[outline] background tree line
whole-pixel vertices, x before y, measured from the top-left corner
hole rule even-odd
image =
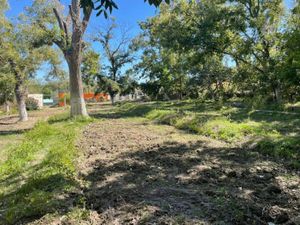
[[[45,62],[51,65],[49,76],[62,78],[65,82],[65,75],[61,63],[64,59],[68,65],[69,75],[69,90],[71,94],[71,116],[88,116],[83,96],[83,89],[86,88],[96,92],[105,92],[109,94],[113,104],[116,94],[131,94],[137,89],[141,89],[154,100],[161,100],[191,98],[212,99],[216,100],[234,97],[250,97],[253,101],[268,102],[295,101],[299,100],[300,62],[300,21],[299,17],[300,9],[299,2],[296,2],[291,10],[285,9],[283,0],[201,0],[177,0],[171,1],[151,0],[147,2],[160,7],[156,15],[139,24],[143,32],[134,39],[124,32],[119,38],[115,37],[115,30],[119,29],[113,20],[106,29],[100,28],[91,41],[84,38],[92,13],[107,17],[110,12],[117,9],[117,2],[110,0],[93,1],[89,0],[72,0],[68,8],[59,1],[35,0],[18,18],[18,26],[5,17],[5,12],[8,8],[7,0],[1,0],[0,13],[0,71],[1,103],[6,104],[16,98],[21,121],[27,120],[25,99],[30,81]],[[90,42],[99,42],[103,51],[93,49]]]
[[[163,4],[157,15],[141,23],[143,43],[142,47],[143,51],[141,61],[136,67],[147,81],[142,85],[147,93],[154,98],[161,98],[166,95],[170,98],[180,98],[184,97],[195,98],[200,97],[214,99],[227,98],[235,96],[255,96],[263,101],[274,101],[279,102],[283,100],[294,101],[299,100],[300,62],[299,58],[300,36],[299,2],[295,3],[294,8],[290,11],[284,8],[284,2],[280,0],[233,0],[229,1],[221,0],[213,0],[193,1],[178,0],[169,5]]]

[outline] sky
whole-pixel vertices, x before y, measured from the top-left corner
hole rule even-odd
[[[155,7],[144,3],[144,0],[116,0],[119,9],[113,11],[111,15],[116,18],[116,22],[122,25],[130,26],[132,34],[137,34],[139,31],[138,21],[144,21],[147,17],[155,15],[156,9]],[[15,17],[23,11],[24,7],[31,5],[32,0],[8,0],[10,6],[10,10],[5,14],[10,18]],[[98,27],[102,26],[107,23],[106,19],[102,16],[96,17],[94,12],[89,25],[89,32],[93,32]],[[66,5],[71,1],[65,0],[61,0]]]
[[[157,11],[155,7],[148,4],[144,3],[144,0],[116,0],[117,6],[118,4],[118,9],[113,11],[112,15],[116,20],[119,25],[129,27],[131,35],[133,36],[137,35],[140,31],[139,27],[138,22],[144,21],[149,17],[154,16]],[[10,6],[10,10],[6,13],[7,17],[12,19],[19,15],[23,11],[25,6],[30,6],[33,0],[8,0]],[[107,20],[102,16],[96,17],[94,12],[92,17],[87,31],[88,35],[93,35],[97,30],[97,28],[107,26]],[[47,71],[47,66],[44,66],[37,72],[37,77],[42,80]],[[286,6],[289,10],[291,8],[295,0],[284,0]],[[67,5],[71,0],[60,0]],[[95,49],[100,51],[100,47],[94,44]],[[66,65],[63,66],[66,67]]]
[[[138,22],[144,21],[149,17],[155,15],[157,9],[153,6],[144,3],[144,0],[116,0],[117,6],[118,4],[118,9],[113,11],[111,15],[113,17],[116,19],[116,23],[121,26],[125,26],[130,29],[130,35],[133,36],[139,34],[140,30]],[[7,11],[6,16],[12,19],[16,17],[24,11],[24,7],[32,5],[32,0],[8,0],[11,9]],[[94,12],[89,24],[86,36],[90,36],[94,34],[99,27],[106,27],[108,22],[103,16],[96,17]],[[41,69],[37,73],[37,78],[42,81],[48,70],[49,69],[47,65],[43,65]],[[93,47],[98,51],[100,51],[99,45],[93,43]],[[60,0],[67,5],[70,3],[70,0]],[[65,62],[63,67],[67,70],[67,66]]]

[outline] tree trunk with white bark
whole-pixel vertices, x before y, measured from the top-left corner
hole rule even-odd
[[[70,92],[71,113],[71,117],[82,116],[88,116],[83,94],[83,87],[81,73],[82,52],[84,43],[83,42],[83,36],[87,27],[91,14],[93,8],[86,8],[83,12],[83,18],[81,18],[80,0],[72,0],[69,9],[69,16],[64,19],[59,10],[55,8],[53,10],[57,19],[61,32],[61,39],[54,42],[63,52],[69,68]],[[72,19],[71,20],[72,26],[71,33],[70,30],[70,26],[68,18]]]
[[[67,60],[69,69],[69,73],[70,79],[69,78],[70,86],[70,96],[71,112],[71,116],[75,117],[76,116],[88,116],[87,109],[86,111],[86,106],[83,93],[83,87],[81,73],[80,66],[80,62],[81,60],[77,58],[73,59],[71,58]]]
[[[26,101],[26,89],[24,83],[25,82],[21,79],[20,75],[16,75],[16,79],[15,94],[17,102],[19,114],[19,121],[23,122],[28,121],[28,112],[27,114],[25,99]]]
[[[9,115],[10,111],[10,106],[8,101],[6,100],[4,104],[6,115]]]

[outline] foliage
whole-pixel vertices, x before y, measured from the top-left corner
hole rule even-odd
[[[139,84],[133,78],[132,71],[128,70],[126,74],[118,79],[118,82],[120,86],[121,91],[120,94],[123,95],[134,94],[137,89],[139,88]]]
[[[101,69],[100,60],[100,55],[91,49],[89,49],[84,51],[83,56],[82,66],[81,67],[82,77],[84,84],[88,87],[93,87],[95,84],[96,75],[100,73]]]
[[[158,97],[158,94],[161,87],[158,81],[147,81],[149,82],[141,83],[140,85],[141,89],[146,95],[150,97],[150,99],[156,99],[157,101]]]
[[[290,166],[297,169],[300,168],[299,160],[300,156],[300,154],[299,150],[300,144],[299,137],[280,137],[276,138],[272,137],[273,138],[268,138],[264,139],[258,143],[258,150],[263,153],[270,156],[276,157],[280,159],[292,159],[294,160],[290,162]]]
[[[104,76],[99,75],[97,78],[98,83],[97,88],[97,93],[102,93],[100,92],[108,93],[112,96],[114,96],[120,92],[121,90],[121,89],[118,83],[115,81]]]
[[[3,104],[8,102],[12,102],[14,98],[14,78],[12,74],[2,74],[0,71],[0,104]]]
[[[0,34],[1,38],[0,43],[0,55],[1,53],[0,67],[1,81],[5,91],[5,93],[0,94],[6,99],[11,95],[13,90],[14,90],[19,110],[20,120],[25,121],[28,119],[25,107],[25,98],[27,93],[29,80],[35,76],[35,73],[43,63],[48,62],[56,69],[52,70],[52,74],[57,71],[57,67],[60,62],[59,57],[54,49],[50,45],[45,35],[43,35],[43,42],[37,42],[37,38],[41,36],[41,27],[37,25],[35,20],[36,16],[30,17],[35,12],[29,7],[26,12],[21,14],[17,19],[17,24],[15,25],[11,22],[2,18],[4,22],[1,21]],[[41,17],[44,21],[48,19],[48,16]],[[32,5],[38,6],[35,4],[39,1],[35,1]],[[11,87],[14,83],[14,88]],[[50,33],[46,34],[50,36]],[[5,76],[1,75],[5,73]],[[1,78],[5,77],[5,80]]]
[[[8,5],[6,0],[1,0],[3,1],[0,1],[0,51],[0,104],[3,104],[8,102],[9,101],[13,101],[14,93],[14,84],[15,82],[13,74],[12,74],[8,65],[6,59],[8,52],[6,51],[5,42],[6,40],[9,36],[9,34],[11,27],[8,20],[7,19],[4,12],[8,9]]]
[[[133,41],[128,37],[127,30],[120,30],[120,36],[119,41],[116,32],[116,30],[118,27],[113,19],[106,30],[100,30],[94,39],[94,41],[99,42],[101,45],[108,63],[104,65],[103,69],[98,76],[98,89],[102,91],[106,92],[110,95],[112,103],[114,103],[114,98],[117,93],[127,94],[133,92],[133,89],[137,86],[135,82],[130,78],[130,74],[131,70],[127,71],[127,74],[121,74],[122,70],[126,64],[131,63],[134,59],[133,55],[136,50]]]
[[[298,10],[300,4],[296,4],[292,13],[285,11],[281,0],[271,1],[243,1],[237,0],[231,1],[205,0],[200,2],[179,0],[170,5],[162,4],[157,15],[141,23],[143,41],[140,45],[143,50],[141,61],[137,67],[149,84],[156,84],[163,88],[165,93],[172,98],[188,97],[195,98],[224,99],[239,95],[259,95],[278,102],[285,100],[296,100],[299,85],[298,66],[298,53],[297,43],[299,34],[298,30],[299,18]],[[286,18],[289,22],[286,29],[282,29]]]
[[[103,13],[106,19],[108,16],[108,11],[107,13],[108,9],[110,13],[111,13],[113,9],[118,9],[118,7],[114,0],[100,0],[102,1],[94,0],[81,0],[81,6],[82,8],[86,8],[90,7],[96,10],[97,14],[96,15],[98,16],[102,14]],[[156,7],[164,1],[162,0],[144,0],[145,2],[149,2],[150,5],[155,5]],[[165,0],[165,2],[170,3],[170,0]]]

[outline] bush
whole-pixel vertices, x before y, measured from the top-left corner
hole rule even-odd
[[[25,103],[26,105],[26,109],[30,111],[35,110],[37,110],[39,108],[38,101],[35,99],[30,97],[28,98],[27,98]]]

